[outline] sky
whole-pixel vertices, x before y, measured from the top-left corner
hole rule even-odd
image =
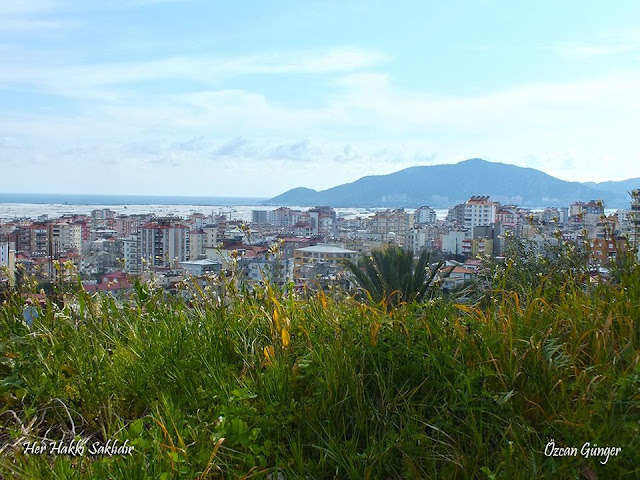
[[[290,1],[222,2],[210,0],[110,0],[106,2],[70,0],[0,0],[0,192],[191,195],[272,197],[298,185],[321,190],[369,175],[386,174],[412,166],[454,163],[474,157],[538,169],[567,181],[602,181],[640,177],[640,1],[544,0],[358,1]]]

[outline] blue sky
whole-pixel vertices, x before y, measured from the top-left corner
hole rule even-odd
[[[409,166],[453,163],[473,157],[536,168],[565,180],[590,181],[617,180],[640,176],[640,1],[494,1],[490,0],[398,2],[323,1],[217,2],[201,0],[112,0],[108,2],[81,2],[76,0],[0,1],[0,167],[5,174],[0,179],[0,192],[128,193],[177,195],[270,196],[297,186],[323,189],[370,174],[386,174]]]

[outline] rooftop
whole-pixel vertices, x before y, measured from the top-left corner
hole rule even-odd
[[[180,265],[185,265],[204,266],[209,266],[219,264],[220,262],[209,259],[201,259],[197,260],[187,261],[180,262]]]
[[[304,252],[321,253],[352,253],[354,254],[358,252],[351,250],[345,249],[341,247],[337,246],[323,244],[313,245],[315,246],[304,247],[297,250]]]

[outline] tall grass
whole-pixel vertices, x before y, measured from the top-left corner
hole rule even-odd
[[[629,263],[616,282],[592,284],[553,271],[521,286],[517,262],[505,268],[496,266],[488,295],[474,306],[443,299],[403,305],[387,314],[385,305],[366,305],[340,292],[297,297],[290,291],[267,287],[253,291],[228,291],[224,301],[201,289],[187,302],[140,285],[126,302],[76,291],[74,308],[47,304],[30,329],[22,321],[22,298],[10,294],[0,311],[0,474],[7,478],[306,478],[527,478],[578,478],[581,474],[604,478],[638,478],[640,474],[640,269]],[[57,456],[24,454],[21,443],[44,438],[53,439],[127,440],[136,448],[131,456]],[[558,446],[580,446],[586,442],[622,447],[621,453],[602,466],[597,458],[544,456],[545,445],[553,438]]]

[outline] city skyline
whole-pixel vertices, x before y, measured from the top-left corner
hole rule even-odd
[[[541,3],[525,6],[502,1],[478,0],[451,5],[405,2],[391,7],[356,1],[344,6],[336,2],[257,4],[249,12],[236,5],[213,5],[205,1],[122,0],[99,6],[59,0],[0,5],[0,50],[5,60],[0,76],[0,167],[4,172],[0,192],[150,194],[272,197],[298,185],[320,190],[352,181],[368,174],[387,174],[410,166],[454,163],[474,157],[538,169],[563,180],[600,181],[640,177],[639,147],[634,129],[638,116],[640,33],[634,25],[640,6],[632,2],[618,2],[615,7],[594,2]]]

